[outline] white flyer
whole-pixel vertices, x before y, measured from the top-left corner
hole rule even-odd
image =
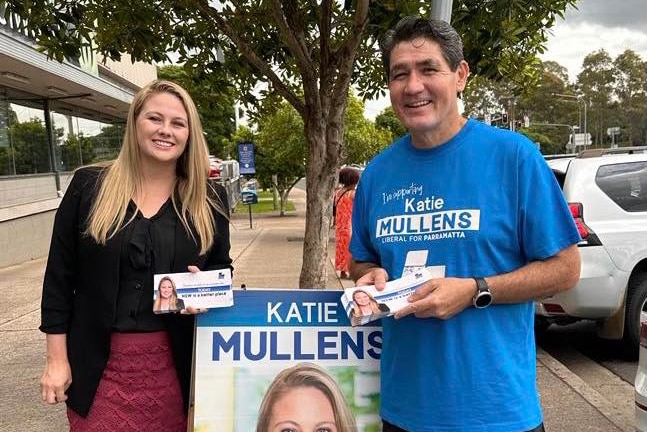
[[[153,312],[160,313],[178,312],[188,307],[201,308],[233,307],[232,278],[230,269],[208,271],[161,274],[154,275],[154,299]]]
[[[408,305],[408,297],[424,283],[434,278],[442,278],[445,274],[445,266],[433,266],[418,269],[407,274],[401,278],[387,282],[384,290],[378,291],[374,285],[354,287],[345,289],[341,299],[342,304],[353,326],[362,325],[380,318],[393,315],[399,310]]]

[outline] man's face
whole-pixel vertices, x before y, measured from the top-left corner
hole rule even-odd
[[[463,91],[469,70],[466,62],[461,62],[456,71],[452,71],[443,56],[440,47],[436,42],[423,38],[418,38],[413,40],[398,43],[391,52],[389,72],[389,88],[391,101],[394,111],[404,125],[414,136],[431,134],[432,136],[443,137],[449,133],[456,121],[461,119],[456,100],[457,93]],[[450,133],[446,140],[454,134]]]

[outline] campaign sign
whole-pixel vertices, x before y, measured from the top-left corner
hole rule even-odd
[[[339,418],[345,418],[345,426],[337,425],[337,430],[356,430],[350,427],[356,425],[358,432],[380,431],[381,427],[379,415],[379,361],[382,345],[381,322],[375,321],[361,327],[351,327],[348,317],[340,301],[340,292],[331,290],[258,290],[234,291],[234,307],[210,311],[197,317],[195,369],[195,385],[194,430],[200,432],[247,432],[266,429],[264,424],[284,421],[291,422],[289,429],[296,429],[302,417],[298,410],[316,404],[333,406]],[[327,395],[319,394],[317,388],[326,388]],[[309,416],[309,420],[320,422],[327,420]],[[276,401],[282,402],[282,409],[274,409]],[[301,383],[300,390],[294,390],[295,383]],[[330,394],[342,395],[332,400]]]
[[[240,142],[238,144],[239,166],[240,174],[255,174],[255,165],[254,146],[253,142]]]

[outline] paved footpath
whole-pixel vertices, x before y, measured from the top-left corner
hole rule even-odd
[[[54,432],[67,430],[63,405],[48,406],[40,401],[39,380],[44,362],[44,336],[38,331],[40,295],[45,257],[0,270],[0,296],[6,305],[0,311],[0,432]],[[251,229],[247,212],[232,215],[231,241],[232,245],[231,255],[234,261],[234,286],[277,288],[297,288],[301,266],[305,217],[305,192],[295,188],[289,197],[296,205],[297,210],[281,217],[276,214],[253,216]],[[633,432],[631,421],[627,414],[627,407],[633,408],[633,399],[627,401],[627,406],[612,403],[541,349],[538,354],[538,382],[544,410],[547,432]],[[351,286],[350,281],[337,279],[330,259],[327,289],[340,289],[344,286]],[[627,391],[627,383],[620,383],[609,392]],[[334,242],[330,243],[329,256],[334,259]],[[483,409],[487,409],[487,401],[483,401]]]

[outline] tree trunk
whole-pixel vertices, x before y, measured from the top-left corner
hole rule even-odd
[[[337,171],[340,158],[340,152],[343,135],[342,125],[343,107],[338,105],[334,108],[339,111],[336,121],[329,115],[327,123],[316,115],[310,115],[305,120],[305,131],[308,144],[308,163],[306,169],[306,187],[307,197],[305,235],[303,250],[303,263],[300,275],[299,287],[303,289],[314,288],[325,288],[327,283],[329,262],[328,251],[329,236],[331,217],[331,201],[334,188],[337,182]],[[345,105],[345,100],[340,103]]]

